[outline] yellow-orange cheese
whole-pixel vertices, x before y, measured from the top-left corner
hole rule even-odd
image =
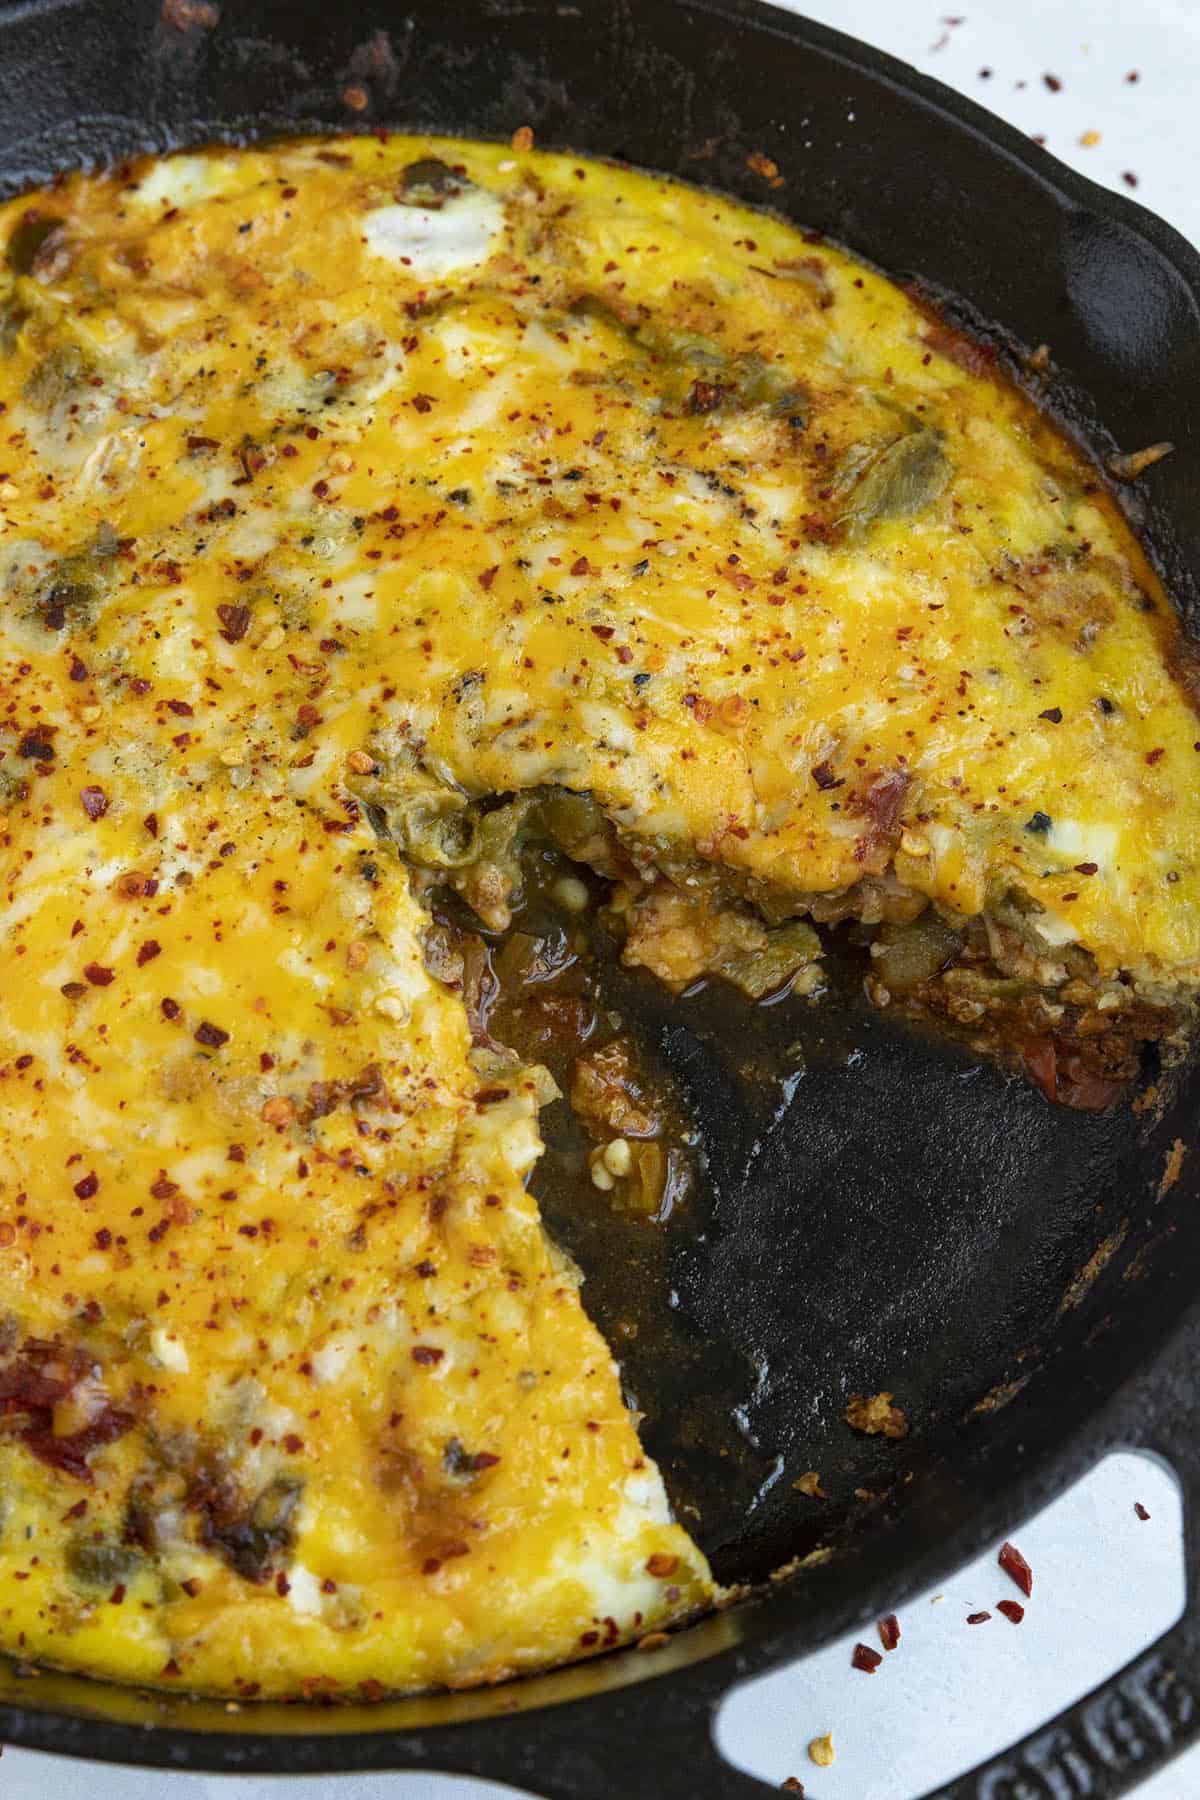
[[[1200,974],[1199,722],[1170,668],[1167,604],[1129,532],[1074,450],[893,285],[790,227],[696,191],[598,164],[466,143],[366,137],[152,159],[0,208],[10,267],[0,286],[0,934],[0,1307],[11,1322],[0,1372],[0,1648],[122,1678],[246,1694],[470,1683],[580,1655],[686,1615],[715,1594],[703,1556],[670,1517],[570,1268],[546,1241],[524,1182],[539,1152],[537,1070],[496,1083],[475,1072],[462,1004],[423,968],[421,906],[367,817],[374,785],[435,810],[542,783],[590,791],[646,862],[695,857],[803,906],[867,880],[910,888],[959,917],[1014,895],[1047,947],[1073,941],[1150,993],[1190,991]]]

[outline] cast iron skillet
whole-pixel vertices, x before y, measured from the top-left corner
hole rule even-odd
[[[732,1684],[885,1612],[998,1538],[1115,1444],[1153,1446],[1172,1461],[1191,1501],[1200,1498],[1200,1409],[1193,1388],[1200,1324],[1192,1274],[1200,1244],[1199,1076],[1189,1068],[1141,1106],[1098,1117],[1051,1109],[1031,1088],[899,1029],[846,994],[842,1007],[761,1009],[735,1028],[710,997],[680,1010],[635,983],[622,998],[691,1096],[709,1158],[709,1201],[643,1270],[651,1353],[625,1366],[692,1525],[726,1577],[754,1578],[824,1545],[835,1552],[762,1600],[700,1624],[654,1656],[630,1652],[492,1691],[323,1710],[161,1700],[71,1678],[0,1669],[0,1738],[31,1747],[181,1769],[309,1772],[427,1767],[479,1773],[560,1800],[745,1796],[769,1791],[721,1761],[709,1735],[715,1705]],[[900,275],[917,274],[1008,343],[1052,346],[1052,404],[1102,452],[1171,438],[1177,452],[1146,479],[1142,528],[1185,615],[1200,608],[1200,258],[1156,218],[1077,177],[970,103],[870,49],[749,0],[417,0],[402,9],[374,0],[226,0],[217,8],[150,0],[0,0],[0,185],[8,193],[66,166],[185,143],[298,129],[403,125],[501,137],[528,123],[542,143],[627,159],[774,205]],[[1116,1795],[1200,1732],[1200,1607],[1187,1613],[1153,1651],[1013,1753],[941,1790],[944,1796]],[[852,1436],[842,1422],[848,1393],[893,1389],[913,1425],[903,1444]],[[589,1300],[602,1325],[620,1279],[607,1246],[569,1218],[552,1221],[590,1262]],[[822,1509],[791,1483],[816,1468],[835,1499]],[[751,152],[775,160],[785,180],[774,190],[747,164]],[[792,1073],[787,1086],[743,1078],[746,1062]],[[1174,1142],[1191,1147],[1173,1184],[1162,1180]],[[1187,1563],[1194,1586],[1200,1560],[1192,1522]]]

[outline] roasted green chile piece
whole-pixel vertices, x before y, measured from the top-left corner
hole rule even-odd
[[[819,959],[821,951],[820,939],[812,926],[802,921],[795,921],[768,932],[764,948],[729,956],[715,971],[752,999],[759,1000],[781,989],[803,969]]]
[[[913,517],[926,510],[944,490],[951,473],[938,431],[922,426],[898,438],[873,455],[866,456],[835,521],[848,541],[860,541],[877,523]]]

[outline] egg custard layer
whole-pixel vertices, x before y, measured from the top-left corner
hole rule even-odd
[[[672,1519],[570,1265],[544,1236],[527,1181],[547,1075],[481,1048],[459,960],[431,951],[430,893],[447,884],[498,929],[519,895],[521,836],[536,829],[609,880],[628,956],[676,985],[715,971],[753,992],[820,981],[811,919],[880,923],[875,995],[998,1032],[1050,1094],[1103,1104],[1137,1042],[1171,1027],[1200,975],[1195,715],[1177,672],[1178,634],[1143,556],[1086,465],[971,346],[880,277],[784,224],[685,187],[582,161],[464,142],[364,137],[149,159],[0,208],[0,682],[0,933],[0,1648],[127,1681],[250,1696],[468,1685],[589,1653],[687,1616],[715,1598],[704,1556]]]

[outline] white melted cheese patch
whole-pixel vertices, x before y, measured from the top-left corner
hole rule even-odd
[[[136,204],[155,210],[165,207],[183,207],[233,191],[245,185],[247,173],[244,164],[234,157],[223,158],[203,155],[177,155],[155,163],[131,196]]]
[[[396,203],[365,214],[362,234],[371,250],[421,276],[437,278],[480,265],[488,259],[504,227],[504,210],[500,199],[483,189],[471,188],[436,211]]]

